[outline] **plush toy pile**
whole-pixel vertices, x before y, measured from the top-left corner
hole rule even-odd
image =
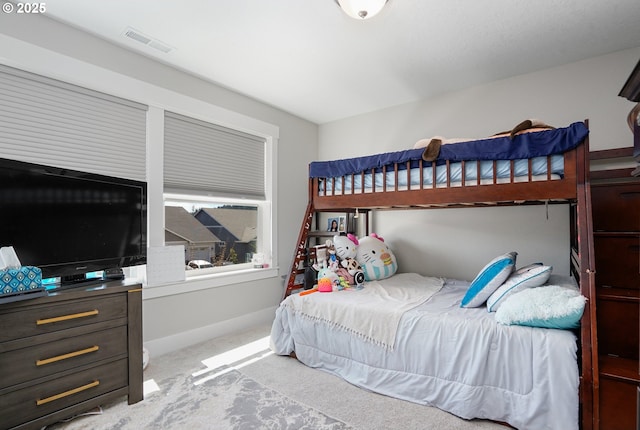
[[[351,288],[359,289],[363,288],[365,281],[369,281],[387,278],[395,274],[397,270],[397,264],[395,256],[382,237],[374,233],[361,239],[351,234],[345,236],[335,235],[332,240],[327,240],[325,245],[316,247],[316,260],[313,267],[317,273],[317,283],[313,289],[322,292],[340,291]]]

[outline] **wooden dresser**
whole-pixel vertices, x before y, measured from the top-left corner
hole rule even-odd
[[[143,399],[141,285],[116,281],[84,287],[62,290],[44,297],[0,305],[0,416],[0,429],[38,429],[126,395],[130,405]]]

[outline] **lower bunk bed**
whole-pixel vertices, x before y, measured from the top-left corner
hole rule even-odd
[[[579,429],[579,376],[576,334],[569,330],[564,330],[501,324],[485,307],[461,308],[461,302],[469,286],[467,281],[427,277],[412,273],[401,273],[380,281],[368,282],[364,289],[326,294],[290,295],[277,310],[271,334],[271,345],[274,352],[283,355],[294,353],[297,359],[308,366],[325,370],[359,387],[393,397],[425,405],[437,407],[465,419],[482,418],[506,423],[518,429]],[[554,280],[553,285],[565,285],[565,281]],[[571,291],[577,291],[577,287],[561,287]]]
[[[598,384],[595,309],[589,300],[595,296],[588,157],[588,121],[563,127],[441,146],[438,156],[427,161],[421,148],[344,160],[315,162],[310,165],[308,208],[302,223],[291,270],[286,281],[285,298],[276,312],[271,335],[272,347],[277,354],[296,356],[302,363],[333,373],[364,389],[443,409],[465,419],[480,418],[506,423],[518,429],[597,429]],[[523,325],[502,319],[506,311],[489,312],[486,305],[470,308],[460,306],[471,286],[468,280],[442,279],[423,274],[398,273],[388,279],[366,282],[363,289],[327,294],[294,294],[300,287],[296,282],[304,271],[305,256],[314,253],[308,241],[313,218],[322,212],[373,213],[379,210],[501,206],[555,203],[571,205],[568,226],[571,240],[568,249],[572,277],[565,279],[552,278],[553,285],[583,299],[578,326],[572,330]],[[378,292],[380,297],[366,298]]]

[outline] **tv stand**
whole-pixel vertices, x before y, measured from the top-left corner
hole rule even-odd
[[[36,430],[127,395],[129,405],[143,399],[142,334],[142,290],[140,284],[122,281],[102,282],[90,286],[50,291],[48,296],[17,302],[3,304],[0,309],[0,368],[6,370],[0,380],[0,429]]]

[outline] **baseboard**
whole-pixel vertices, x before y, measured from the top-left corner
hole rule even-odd
[[[143,342],[151,357],[155,357],[190,346],[208,340],[242,330],[250,328],[273,321],[275,313],[276,307],[270,307],[256,312],[195,329],[153,340]]]

